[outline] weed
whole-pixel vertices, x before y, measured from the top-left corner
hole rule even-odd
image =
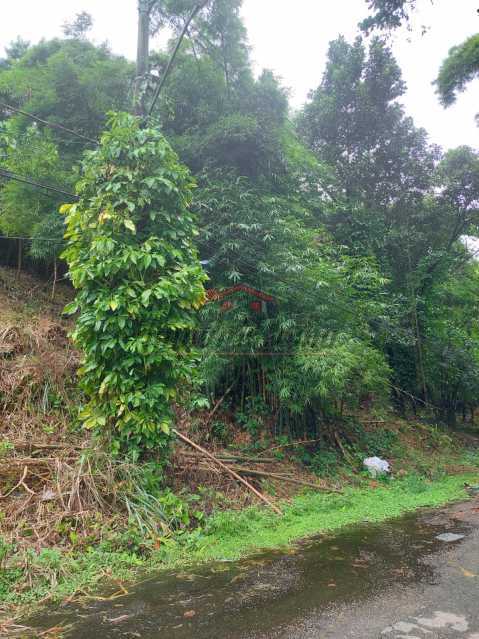
[[[474,449],[470,450],[465,450],[462,455],[462,460],[465,465],[469,465],[475,467],[479,467],[479,449]]]
[[[337,472],[340,461],[339,455],[335,450],[321,449],[314,454],[311,460],[311,468],[313,472],[319,476],[326,477],[334,476]]]
[[[251,436],[253,440],[258,438],[260,432],[263,426],[261,419],[251,413],[247,413],[239,411],[236,414],[236,420],[239,425]]]
[[[221,421],[214,421],[211,425],[211,432],[213,437],[219,441],[225,444],[228,442],[229,434],[229,427],[225,422]]]
[[[0,458],[5,457],[14,450],[14,444],[7,440],[5,440],[0,442]]]

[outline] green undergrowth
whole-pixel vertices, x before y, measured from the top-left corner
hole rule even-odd
[[[178,545],[166,556],[166,562],[174,564],[187,558],[200,561],[237,559],[256,550],[283,546],[317,533],[334,531],[346,526],[365,521],[376,522],[385,520],[422,507],[438,506],[467,497],[463,484],[477,480],[477,473],[445,477],[433,483],[420,476],[413,475],[401,480],[391,480],[372,490],[370,486],[346,489],[343,494],[325,494],[310,492],[299,495],[283,507],[283,516],[279,517],[258,507],[251,507],[239,512],[228,511],[215,514],[209,519],[203,532],[191,533],[185,544]]]
[[[60,601],[70,595],[87,591],[109,590],[113,581],[133,581],[148,572],[164,569],[182,568],[209,561],[234,560],[262,549],[282,547],[308,536],[323,532],[332,532],[348,525],[366,521],[376,522],[392,518],[421,507],[438,506],[467,497],[463,484],[477,482],[477,472],[459,475],[449,476],[433,481],[414,475],[402,479],[380,482],[373,490],[368,483],[358,488],[346,488],[343,494],[323,494],[310,491],[297,496],[289,503],[282,504],[284,515],[280,517],[260,507],[250,507],[241,511],[218,512],[206,519],[203,525],[174,539],[167,540],[157,548],[145,553],[139,550],[138,539],[125,533],[121,538],[113,538],[81,553],[65,552],[49,549],[35,555],[32,551],[27,564],[7,569],[5,563],[0,573],[0,599],[6,607],[36,604],[46,598],[50,602]],[[26,587],[32,577],[34,581]]]

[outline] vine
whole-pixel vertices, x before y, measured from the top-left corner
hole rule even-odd
[[[79,313],[72,338],[84,354],[79,374],[86,401],[80,412],[82,424],[109,441],[114,453],[127,453],[136,459],[152,448],[167,453],[173,416],[172,406],[179,384],[190,377],[195,360],[191,342],[191,333],[196,323],[196,311],[206,300],[203,285],[205,278],[193,241],[197,231],[194,218],[189,209],[194,181],[157,128],[142,129],[138,119],[126,113],[110,114],[108,129],[102,137],[100,147],[86,155],[83,165],[83,176],[77,185],[78,203],[61,207],[67,222],[67,247],[64,253],[77,294],[75,301],[66,308],[66,313]]]

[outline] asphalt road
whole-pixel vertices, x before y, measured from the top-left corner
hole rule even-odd
[[[72,624],[68,639],[230,639],[479,639],[479,499],[438,510],[426,510],[380,524],[363,523],[335,535],[323,535],[285,550],[261,553],[240,563],[221,562],[184,573],[161,573],[135,586],[124,596],[94,601],[78,606],[59,607],[31,622],[42,631],[57,625]],[[441,541],[438,537],[445,533],[461,535],[456,541]]]
[[[300,621],[284,627],[278,632],[263,633],[254,637],[288,639],[397,639],[479,639],[479,500],[448,508],[426,516],[426,520],[450,530],[461,528],[466,534],[464,539],[453,542],[444,542],[444,548],[421,560],[431,569],[424,579],[420,579],[417,583],[386,586],[383,594],[377,592],[365,600],[357,601],[353,600],[331,605],[325,610],[317,610]]]

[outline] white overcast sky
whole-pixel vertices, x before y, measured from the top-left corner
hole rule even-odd
[[[474,116],[479,110],[479,80],[470,84],[466,93],[460,96],[456,105],[446,110],[439,105],[431,84],[449,48],[479,31],[478,0],[418,0],[418,10],[414,19],[412,32],[402,31],[393,37],[393,47],[408,86],[408,92],[404,101],[408,112],[414,117],[416,124],[429,130],[431,140],[446,148],[465,144],[479,148],[479,129],[475,126]],[[357,32],[357,23],[365,14],[365,0],[244,0],[243,15],[248,32],[252,58],[256,69],[269,68],[282,78],[284,85],[291,89],[291,104],[296,108],[303,103],[309,90],[319,84],[324,67],[328,42],[341,34],[352,40]],[[4,46],[19,35],[25,39],[36,42],[43,37],[50,38],[61,34],[61,25],[82,10],[90,11],[96,23],[91,36],[98,42],[108,41],[113,51],[134,60],[136,48],[136,0],[23,0],[19,2],[0,0],[0,56]],[[422,24],[430,27],[426,35],[421,36]]]

